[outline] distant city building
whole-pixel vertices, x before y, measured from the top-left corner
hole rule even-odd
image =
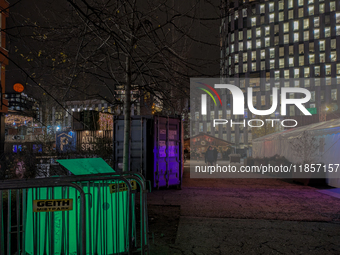
[[[271,1],[228,1],[222,1],[223,17],[220,29],[221,41],[221,56],[220,71],[221,77],[239,78],[238,86],[245,91],[249,85],[253,88],[253,100],[255,109],[270,109],[271,103],[272,87],[300,87],[307,88],[311,93],[311,100],[305,104],[305,108],[315,108],[314,112],[319,116],[307,117],[302,116],[300,111],[294,106],[288,106],[286,118],[297,119],[300,125],[327,119],[322,112],[324,108],[328,109],[331,104],[334,112],[328,116],[338,117],[338,94],[340,79],[340,7],[339,1],[321,0],[293,0]],[[251,129],[240,130],[237,126],[234,130],[224,130],[222,134],[215,132],[219,137],[234,143],[240,148],[248,147],[252,139]],[[227,103],[231,100],[227,95],[222,97]],[[219,109],[215,109],[215,116],[219,115]],[[216,130],[211,130],[212,135]]]

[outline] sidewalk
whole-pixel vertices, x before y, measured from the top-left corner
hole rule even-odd
[[[292,183],[284,180],[270,179],[189,179],[189,168],[186,164],[182,190],[175,189],[154,191],[148,195],[148,205],[178,206],[178,213],[179,221],[172,220],[168,214],[169,224],[178,224],[177,233],[172,243],[157,242],[159,237],[155,236],[155,242],[151,247],[152,254],[340,254],[340,199],[321,193],[317,189]],[[154,231],[150,225],[150,232]]]

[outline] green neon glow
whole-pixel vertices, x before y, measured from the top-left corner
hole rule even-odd
[[[59,254],[79,254],[80,236],[79,230],[80,224],[80,205],[79,192],[72,188],[55,187],[53,188],[46,188],[28,189],[27,196],[27,212],[25,232],[25,250],[26,254],[50,255]],[[87,183],[77,183],[83,190],[85,194],[86,206],[86,255],[99,254],[97,255],[122,253],[127,252],[126,248],[134,244],[129,244],[128,235],[128,196],[127,191],[110,194],[109,184],[114,183],[114,181],[93,181],[88,187]],[[74,159],[70,160],[63,160],[62,165],[75,174],[102,173],[112,172],[114,170],[107,165],[105,161],[101,159]],[[73,210],[66,212],[45,212],[33,213],[33,200],[42,199],[57,199],[68,198],[73,199]],[[133,227],[135,224],[135,215],[133,210],[132,221]],[[34,254],[34,243],[36,243],[37,252]],[[134,227],[132,235],[136,238],[136,233]],[[55,251],[51,252],[52,243]],[[132,201],[134,201],[134,194],[132,194]]]
[[[216,101],[212,94],[207,90],[203,88],[199,88],[201,87],[198,88],[204,91],[208,94],[210,95],[210,96],[213,100],[215,104],[216,105],[217,105]]]

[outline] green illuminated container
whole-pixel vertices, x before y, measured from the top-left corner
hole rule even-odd
[[[25,251],[29,254],[79,254],[81,244],[80,221],[80,210],[79,191],[73,188],[59,187],[53,188],[45,188],[29,189],[27,199],[27,218],[25,230]],[[110,254],[126,252],[129,246],[128,229],[129,220],[128,215],[128,192],[124,191],[115,193],[110,193],[109,185],[116,181],[108,181],[76,182],[76,184],[82,187],[85,194],[86,206],[86,254]],[[74,174],[78,175],[102,173],[112,173],[113,169],[103,160],[99,158],[92,159],[82,159],[60,160],[58,162]],[[33,212],[33,200],[60,199],[66,198],[73,200],[73,210],[61,212]],[[135,222],[134,211],[133,209],[133,227]],[[132,234],[135,235],[135,229]]]

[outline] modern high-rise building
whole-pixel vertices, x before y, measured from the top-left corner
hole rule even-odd
[[[340,2],[327,0],[292,0],[270,1],[264,0],[254,1],[248,0],[238,1],[222,0],[223,17],[220,29],[221,41],[221,60],[220,69],[221,77],[229,77],[238,79],[237,85],[244,91],[249,87],[253,87],[253,102],[256,109],[268,109],[271,105],[272,88],[293,87],[307,88],[311,93],[311,100],[304,106],[317,115],[311,116],[305,116],[293,106],[288,106],[285,118],[298,119],[300,125],[325,119],[326,111],[330,109],[334,111],[328,116],[340,117],[338,106],[339,102],[338,95],[340,83]],[[251,129],[236,130],[225,131],[224,138],[236,144],[238,148],[246,148],[252,139]],[[224,97],[228,101],[228,96]]]

